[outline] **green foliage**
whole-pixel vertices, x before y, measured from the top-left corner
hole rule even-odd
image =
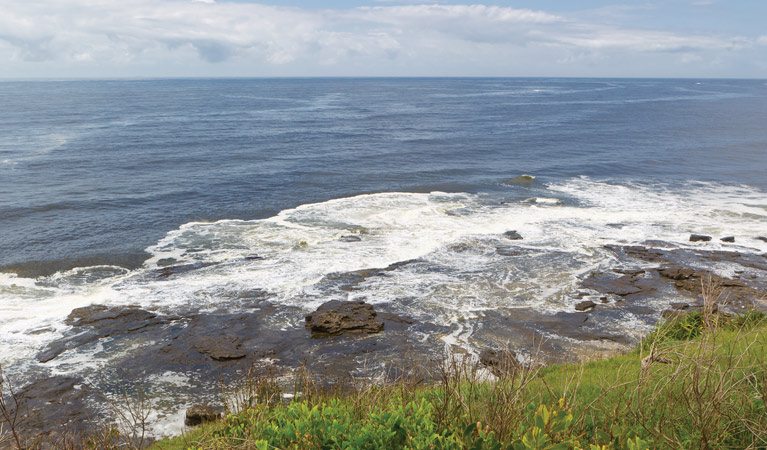
[[[214,448],[239,448],[240,444],[246,443],[257,448],[339,450],[416,449],[467,450],[566,450],[574,447],[578,440],[566,434],[573,421],[573,415],[563,408],[563,401],[556,407],[539,406],[534,413],[531,427],[520,425],[508,442],[501,442],[494,432],[480,422],[458,427],[450,426],[441,429],[435,421],[433,405],[424,398],[404,404],[391,403],[388,409],[380,408],[361,419],[355,419],[354,411],[349,404],[337,399],[310,408],[305,402],[298,402],[268,410],[261,407],[252,408],[241,414],[226,416],[219,431],[213,434]],[[203,447],[189,447],[189,450],[196,450]]]
[[[654,344],[659,344],[669,341],[685,341],[693,339],[701,335],[705,327],[705,323],[703,314],[699,312],[692,312],[679,317],[659,322],[651,333],[647,336],[643,342],[643,348],[648,349]]]
[[[706,318],[702,312],[695,311],[659,322],[651,333],[644,339],[642,348],[646,350],[655,344],[673,341],[688,341],[699,337],[706,329]],[[755,310],[750,310],[742,314],[731,316],[716,314],[708,319],[716,321],[716,328],[726,330],[738,330],[749,331],[765,323],[765,314]]]

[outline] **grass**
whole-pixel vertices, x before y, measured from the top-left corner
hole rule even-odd
[[[353,385],[330,392],[306,372],[299,376],[300,395],[288,403],[279,401],[281,390],[270,378],[253,374],[248,384],[259,400],[219,422],[189,431],[186,435],[154,444],[152,450],[203,449],[570,449],[767,449],[767,325],[763,314],[753,312],[732,319],[706,310],[662,323],[633,353],[587,363],[543,367],[511,367],[499,380],[489,381],[476,366],[446,359],[436,371],[438,382],[424,387],[417,382],[420,377],[407,377],[395,383]]]

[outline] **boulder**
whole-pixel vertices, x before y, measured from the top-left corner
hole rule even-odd
[[[720,239],[722,242],[733,243],[735,242],[735,237],[733,236],[725,236]]]
[[[314,312],[306,316],[306,328],[311,331],[312,335],[321,335],[332,336],[347,333],[356,333],[369,334],[381,332],[385,325],[376,318],[377,314],[373,307],[363,301],[356,301],[346,302],[333,300],[323,304]]]
[[[757,237],[754,239],[759,240],[765,242],[767,242],[767,237],[761,236]]]
[[[504,237],[511,240],[520,240],[524,238],[515,230],[512,230],[504,233]]]
[[[196,426],[204,423],[216,421],[221,418],[221,412],[219,409],[206,405],[195,405],[186,410],[185,421],[185,426]]]
[[[579,302],[575,307],[576,311],[585,311],[589,309],[593,308],[597,305],[592,301],[590,301],[586,300],[588,301]]]
[[[707,242],[712,240],[712,237],[710,236],[698,234],[691,234],[689,240],[691,242]]]

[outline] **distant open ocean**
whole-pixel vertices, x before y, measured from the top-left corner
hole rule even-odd
[[[578,276],[610,262],[604,244],[660,240],[685,247],[691,232],[713,235],[710,248],[722,248],[719,236],[734,235],[739,252],[767,252],[767,243],[754,238],[767,235],[767,83],[761,80],[529,79],[204,79],[180,80],[0,82],[0,365],[35,371],[34,354],[70,329],[63,321],[73,308],[94,304],[135,305],[169,314],[193,306],[201,311],[219,308],[229,293],[258,289],[273,303],[310,311],[329,298],[356,299],[401,308],[401,313],[454,328],[453,343],[469,345],[472,329],[454,327],[480,310],[534,305],[548,311],[572,310],[561,294],[572,288]],[[401,267],[350,292],[328,291],[326,275],[387,266],[414,259],[423,264]],[[529,257],[511,261],[496,252],[498,235],[515,229]],[[636,333],[649,327],[627,315],[616,318],[616,327]],[[183,274],[166,279],[146,275],[166,266],[185,266]],[[75,358],[69,360],[53,372],[76,371]]]

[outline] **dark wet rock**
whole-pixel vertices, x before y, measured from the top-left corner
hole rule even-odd
[[[197,337],[194,341],[194,348],[202,354],[207,355],[214,360],[219,361],[229,361],[243,358],[247,355],[246,351],[242,349],[242,342],[235,337],[225,336],[204,335]]]
[[[676,302],[674,303],[670,303],[671,308],[674,310],[686,310],[690,308],[690,305],[687,303],[682,303]]]
[[[359,285],[369,278],[379,276],[384,276],[386,275],[378,271],[378,269],[365,269],[349,272],[335,272],[325,275],[319,284],[319,286],[337,289],[343,291],[354,291],[359,289]]]
[[[637,315],[651,316],[657,313],[657,309],[649,306],[644,306],[633,304],[627,304],[623,309],[623,310],[632,314]]]
[[[717,296],[716,301],[723,301],[737,307],[749,307],[754,305],[756,300],[764,296],[765,292],[753,288],[738,280],[720,276],[706,270],[698,270],[690,268],[670,267],[658,269],[661,276],[673,280],[676,289],[696,298],[702,298],[705,289],[720,290],[712,294]]]
[[[471,253],[475,251],[476,250],[474,246],[467,243],[455,243],[457,244],[452,244],[447,247],[450,251],[458,253]]]
[[[155,353],[146,355],[153,365],[160,366],[166,365],[169,370],[179,370],[179,368],[194,368],[215,371],[231,365],[237,367],[246,365],[250,355],[254,356],[273,350],[276,346],[273,341],[265,340],[260,332],[264,327],[264,319],[275,310],[270,304],[263,304],[260,310],[246,313],[197,314],[182,321],[178,326],[166,333],[166,339],[171,338],[164,344],[159,346]]]
[[[510,350],[503,350],[499,351],[492,349],[483,349],[479,355],[479,360],[481,364],[497,377],[501,378],[517,371],[521,366],[517,358],[516,353]]]
[[[369,278],[390,276],[390,272],[395,271],[403,267],[420,262],[420,260],[414,259],[412,260],[407,260],[394,263],[384,268],[374,268],[345,272],[335,272],[325,275],[318,285],[320,289],[337,290],[348,292],[358,290],[360,285]]]
[[[656,248],[650,248],[636,245],[630,246],[624,246],[609,244],[604,246],[607,249],[615,253],[620,258],[632,258],[650,262],[664,262],[668,261],[667,254],[667,250]]]
[[[257,255],[249,255],[244,258],[245,260],[252,261],[264,260],[265,258],[261,256]]]
[[[87,307],[77,308],[65,319],[65,323],[72,326],[78,333],[72,336],[52,342],[48,347],[37,355],[37,360],[44,363],[50,361],[65,351],[89,344],[103,338],[137,333],[144,329],[167,324],[178,318],[167,316],[161,317],[156,314],[134,306],[126,307],[108,307],[101,305],[92,305]]]
[[[604,296],[602,296],[601,298],[600,296],[600,301],[604,304],[605,304],[609,302],[608,298]]]
[[[338,241],[343,242],[348,242],[346,243],[353,242],[359,242],[362,240],[359,236],[353,235],[346,235],[339,238]]]
[[[742,253],[728,250],[713,250],[689,248],[675,248],[671,249],[655,248],[650,248],[639,246],[606,245],[605,248],[615,253],[620,259],[631,258],[647,262],[688,267],[706,266],[712,262],[722,262],[733,263],[767,272],[767,254]]]
[[[629,269],[615,268],[617,269],[613,269],[613,272],[620,274],[636,276],[634,275],[640,275],[646,273],[646,270],[642,269]]]
[[[659,278],[654,277],[652,270],[643,278],[633,284],[642,288],[642,292],[635,295],[646,295],[654,282],[659,293],[663,291],[663,283],[671,282],[673,287],[681,294],[697,299],[701,297],[703,285],[718,286],[723,289],[720,297],[735,308],[752,307],[766,309],[764,304],[760,304],[758,300],[767,294],[767,259],[764,255],[731,251],[684,248],[666,249],[611,245],[606,247],[617,255],[619,259],[630,258],[653,263],[661,263],[661,267],[655,270]],[[754,269],[761,272],[761,276],[754,274],[753,278],[745,280],[720,276],[702,267],[710,267],[717,263],[737,264],[745,268]]]
[[[504,237],[510,240],[520,240],[524,238],[517,231],[513,230],[504,233]]]
[[[220,419],[222,417],[222,413],[220,409],[219,409],[206,404],[202,405],[195,405],[187,409],[185,416],[185,426],[197,426],[204,423],[213,422]]]
[[[735,242],[735,237],[733,236],[725,236],[720,239],[722,242],[733,243]]]
[[[113,328],[116,324],[121,323],[120,328],[131,329],[144,326],[158,316],[154,313],[141,309],[137,306],[119,307],[109,307],[102,305],[93,305],[85,307],[77,308],[72,311],[65,320],[65,323],[77,327],[87,325],[91,325],[98,328]]]
[[[311,331],[312,335],[337,335],[345,333],[359,333],[368,334],[381,332],[384,327],[384,323],[376,319],[377,314],[373,306],[361,301],[344,302],[336,300],[332,300],[323,304],[314,312],[306,316],[306,328]]]
[[[399,323],[407,325],[411,325],[416,322],[411,318],[397,315],[390,313],[384,312],[377,315],[378,319],[382,320],[386,322],[392,322]]]
[[[712,240],[712,237],[707,235],[695,234],[691,234],[689,238],[690,243],[691,242],[707,242]]]
[[[676,248],[677,246],[676,244],[666,241],[654,239],[642,241],[642,245],[646,247],[665,248]]]
[[[522,256],[528,253],[523,249],[518,248],[514,247],[499,247],[495,249],[497,254],[503,256]]]
[[[688,268],[681,267],[675,266],[670,267],[665,267],[658,270],[659,274],[663,277],[673,280],[686,280],[690,278],[695,274],[695,270]]]
[[[593,272],[580,283],[583,288],[592,289],[600,293],[611,294],[621,296],[626,296],[630,294],[634,294],[642,291],[642,289],[636,285],[638,277],[634,275],[625,275],[618,277],[608,273],[600,272]]]
[[[450,216],[457,217],[463,217],[471,215],[475,212],[474,211],[468,208],[457,208],[449,210],[448,210],[444,213]]]
[[[237,382],[251,368],[279,367],[287,370],[304,366],[313,372],[339,379],[365,366],[364,376],[370,376],[372,369],[365,365],[365,360],[388,366],[400,365],[407,361],[423,362],[423,355],[436,354],[444,347],[438,340],[421,340],[421,333],[433,336],[450,333],[449,327],[417,321],[397,314],[382,304],[375,318],[387,332],[368,335],[362,340],[357,333],[342,334],[329,339],[313,339],[303,327],[290,326],[303,318],[306,313],[299,308],[262,302],[258,309],[235,313],[220,311],[193,313],[159,326],[148,326],[134,332],[115,333],[103,341],[103,352],[110,352],[109,371],[127,372],[136,380],[161,380],[167,373],[194,374],[185,385],[163,387],[162,391],[180,404],[192,404],[219,397],[221,383]],[[116,320],[105,318],[119,316],[116,311],[108,311],[104,308],[95,308],[90,315],[81,310],[72,316],[71,322],[93,322],[88,325],[74,326],[69,333],[88,336],[91,342],[99,337],[94,328]],[[69,417],[69,412],[50,417],[44,426],[48,430],[64,429],[59,425]],[[84,341],[69,335],[63,341],[72,347]],[[87,402],[95,408],[105,408],[103,397]],[[84,417],[104,417],[101,410],[90,410]],[[113,392],[98,385],[92,392]],[[86,366],[83,374],[99,377]],[[77,405],[72,405],[72,413],[79,410]],[[418,300],[403,298],[401,303]],[[156,319],[165,318],[158,313]]]
[[[43,439],[47,441],[53,441],[67,433],[73,434],[86,432],[94,411],[89,411],[86,406],[95,396],[81,378],[66,376],[54,376],[36,380],[25,386],[18,393],[19,405],[10,405],[18,408],[20,414],[18,431],[27,439]]]
[[[575,310],[578,311],[585,311],[589,309],[593,308],[597,305],[592,301],[587,300],[587,301],[580,302],[575,306]]]
[[[761,236],[757,237],[754,238],[757,240],[761,240],[759,241],[767,242],[767,237]]]
[[[182,264],[163,267],[152,271],[147,276],[154,279],[165,279],[192,271],[218,264],[217,262],[200,262],[198,263]]]
[[[39,328],[34,330],[28,331],[27,334],[32,335],[37,335],[49,333],[55,331],[53,328],[49,327],[42,327],[44,328]]]

